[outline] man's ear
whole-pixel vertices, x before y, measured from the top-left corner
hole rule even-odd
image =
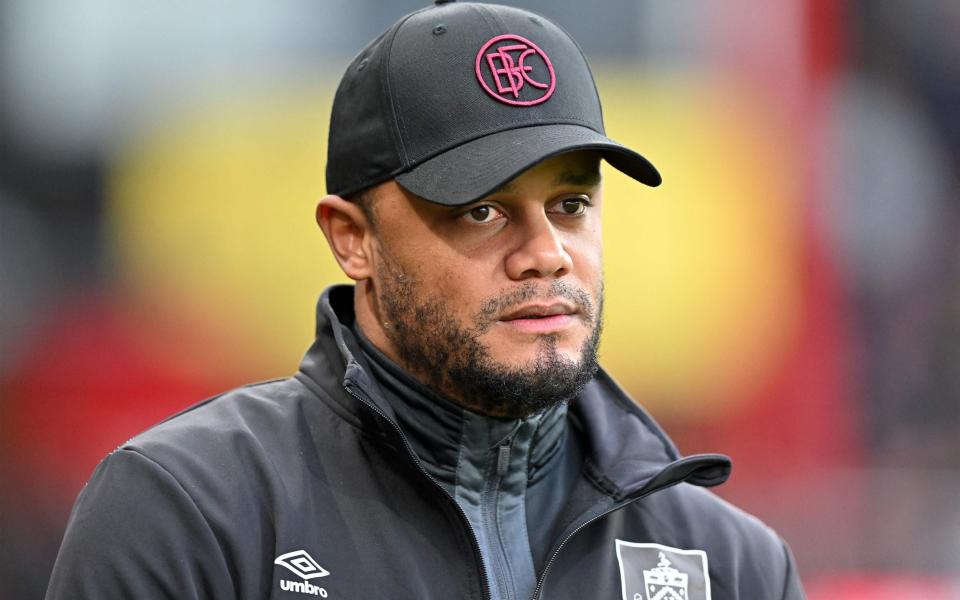
[[[354,203],[335,195],[329,195],[322,198],[318,203],[316,211],[316,220],[322,230],[335,257],[345,274],[353,280],[358,281],[371,277],[373,267],[370,257],[373,233],[372,226],[361,208]]]

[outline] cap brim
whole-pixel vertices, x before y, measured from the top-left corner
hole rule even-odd
[[[610,165],[636,180],[650,186],[661,184],[661,176],[654,166],[643,156],[586,127],[569,124],[552,124],[506,130],[470,141],[429,159],[410,170],[396,176],[396,181],[407,190],[431,202],[452,206],[467,204],[482,198],[536,164],[548,158],[573,150],[597,150]]]

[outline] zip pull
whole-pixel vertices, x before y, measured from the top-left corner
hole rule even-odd
[[[496,471],[498,477],[503,477],[507,472],[509,468],[509,463],[511,447],[509,443],[504,443],[498,447],[498,453]]]

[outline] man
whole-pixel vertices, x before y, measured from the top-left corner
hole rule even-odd
[[[357,285],[328,288],[319,301],[316,339],[294,377],[235,390],[187,410],[127,442],[100,465],[74,508],[47,598],[460,598],[797,600],[803,596],[790,554],[778,537],[762,524],[701,489],[725,481],[730,461],[719,454],[681,458],[663,432],[596,364],[603,300],[600,213],[603,204],[600,159],[649,186],[661,179],[647,159],[605,137],[596,87],[581,51],[565,33],[544,18],[503,6],[440,2],[400,20],[356,57],[341,81],[332,111],[326,195],[319,203],[316,218],[340,266]]]

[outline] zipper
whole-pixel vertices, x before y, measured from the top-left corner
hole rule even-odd
[[[495,476],[491,482],[485,494],[489,496],[489,506],[492,506],[492,515],[488,518],[484,515],[483,524],[486,535],[494,538],[499,549],[492,557],[496,579],[499,589],[498,594],[504,597],[504,600],[511,600],[515,599],[514,588],[515,583],[504,563],[505,552],[503,539],[500,534],[499,517],[499,496],[501,488],[502,479],[509,469],[509,463],[511,448],[511,441],[503,441],[496,447],[494,468]],[[513,434],[511,433],[506,440],[510,440]]]
[[[567,542],[583,529],[594,522],[643,498],[654,492],[671,486],[664,486],[662,487],[656,487],[633,498],[628,501],[613,507],[598,514],[581,524],[563,539],[560,544],[556,547],[550,558],[546,564],[535,589],[531,600],[538,600],[546,578],[557,557]]]
[[[510,442],[503,442],[498,447],[496,467],[496,472],[499,480],[506,474],[509,468],[509,463],[511,448]]]
[[[487,568],[480,550],[476,536],[465,512],[456,501],[423,467],[399,426],[382,411],[358,391],[354,391],[355,386],[349,384],[343,388],[352,396],[390,425],[396,431],[412,461],[422,473],[441,493],[455,508],[467,530],[473,547],[474,554],[480,566],[482,588],[484,600],[489,600],[491,596],[488,580]]]
[[[455,509],[467,531],[473,547],[474,555],[480,567],[483,598],[487,600],[491,598],[487,569],[476,536],[465,512],[456,501],[423,467],[399,426],[362,394],[354,390],[355,386],[349,385],[343,388],[352,396],[390,425],[400,438],[410,458],[426,479],[434,485]],[[561,550],[575,535],[594,522],[633,503],[657,491],[671,487],[680,482],[673,482],[668,485],[655,487],[627,501],[597,514],[578,526],[564,538],[552,553],[539,578],[531,600],[538,600],[546,579]],[[510,444],[499,445],[496,466],[497,475],[502,476],[507,471],[509,460]]]

